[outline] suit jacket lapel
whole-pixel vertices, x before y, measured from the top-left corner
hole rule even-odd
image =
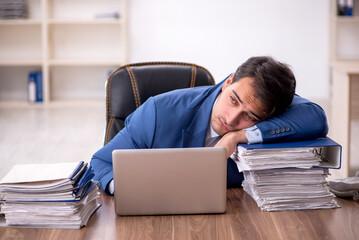
[[[192,122],[187,129],[184,129],[182,133],[182,143],[184,148],[189,147],[203,147],[206,135],[213,104],[219,93],[222,87],[224,81],[223,81],[212,88],[205,97],[202,104],[199,109]]]

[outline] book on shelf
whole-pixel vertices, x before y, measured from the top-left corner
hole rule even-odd
[[[28,14],[28,10],[26,1],[24,0],[0,0],[0,19],[22,19],[26,18]]]
[[[353,14],[354,0],[337,0],[337,15],[340,16],[353,16]]]
[[[335,199],[335,195],[330,192],[326,178],[329,173],[328,168],[339,169],[341,162],[341,146],[330,138],[322,138],[313,140],[281,143],[257,144],[239,144],[234,154],[236,163],[239,169],[244,175],[243,188],[256,202],[261,209],[267,211],[315,209],[335,208],[339,206]]]
[[[5,227],[57,228],[73,228],[77,229],[85,226],[90,218],[97,210],[101,206],[97,201],[100,195],[98,183],[92,180],[94,174],[92,168],[87,163],[81,162],[73,163],[39,164],[29,164],[15,165],[5,177],[0,182],[0,211],[2,218],[0,222],[0,226]]]
[[[98,19],[116,19],[120,18],[120,16],[119,11],[113,11],[111,12],[102,12],[95,14],[95,18]]]
[[[43,102],[43,82],[42,73],[41,71],[37,71],[35,72],[30,72],[28,76],[28,101],[31,103]]]

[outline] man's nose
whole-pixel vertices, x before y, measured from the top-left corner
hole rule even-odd
[[[237,125],[238,125],[238,124],[240,120],[240,116],[242,112],[242,109],[239,109],[235,111],[231,111],[227,116],[227,124],[232,126],[233,127]]]

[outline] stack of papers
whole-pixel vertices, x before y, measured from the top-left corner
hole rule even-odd
[[[238,161],[236,161],[238,168],[244,171],[247,170],[256,170],[278,168],[298,167],[303,168],[310,168],[314,166],[319,166],[321,161],[320,156],[316,154],[318,148],[309,148],[305,147],[301,148],[292,148],[270,149],[248,149],[238,146],[236,152],[234,153]]]
[[[314,167],[320,165],[321,159],[317,152],[320,150],[316,148],[289,148],[257,149],[248,149],[238,146],[235,154],[237,166],[244,174],[243,189],[255,200],[257,204],[262,210],[267,211],[295,210],[310,209],[322,209],[339,207],[334,196],[329,190],[327,183],[328,169]]]
[[[84,162],[76,163],[39,164],[16,165],[11,170],[0,182],[0,211],[3,215],[3,219],[0,226],[36,227],[43,228],[80,228],[86,225],[91,216],[101,205],[97,203],[100,193],[96,182],[92,180],[94,174],[91,168]]]
[[[315,209],[332,208],[339,207],[335,200],[335,196],[330,192],[327,186],[326,177],[328,173],[328,169],[299,169],[293,168],[276,169],[251,171],[244,171],[245,180],[243,183],[243,189],[256,201],[258,206],[263,210],[268,211],[290,210],[309,209]]]

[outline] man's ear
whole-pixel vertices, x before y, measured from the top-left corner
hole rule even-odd
[[[234,74],[231,74],[225,81],[223,85],[222,86],[222,91],[229,85],[231,84],[233,80]]]

